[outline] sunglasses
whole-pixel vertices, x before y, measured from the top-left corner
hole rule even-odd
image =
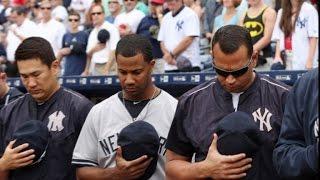
[[[137,1],[135,0],[123,0],[126,2],[130,1],[131,2]]]
[[[100,15],[103,13],[101,12],[93,12],[92,11],[91,16]]]
[[[221,76],[225,77],[229,77],[227,76],[231,75],[235,78],[239,77],[243,75],[247,72],[252,61],[252,57],[249,61],[244,67],[237,70],[231,71],[227,71],[220,68],[216,67],[214,63],[213,64],[213,68],[214,68],[216,73]]]
[[[44,10],[51,10],[51,7],[42,7],[39,9]]]
[[[69,22],[78,22],[80,20],[78,19],[69,19]]]

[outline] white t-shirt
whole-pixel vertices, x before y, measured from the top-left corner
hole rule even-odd
[[[99,42],[97,37],[99,32],[102,29],[106,29],[110,34],[110,38],[108,42],[107,40],[106,46],[105,48],[99,51],[94,53],[92,56],[91,62],[94,63],[105,63],[108,61],[110,52],[115,50],[117,44],[120,39],[120,37],[118,29],[112,24],[106,21],[99,27],[97,27],[92,30],[89,36],[88,40],[88,44],[86,50],[87,53]]]
[[[92,166],[103,168],[110,167],[108,168],[115,167],[115,160],[117,144],[117,136],[123,128],[133,122],[131,116],[119,98],[117,93],[109,98],[94,106],[89,113],[83,126],[74,150],[72,161],[72,164]],[[165,154],[165,144],[170,127],[173,119],[177,104],[177,100],[166,92],[162,90],[160,94],[146,105],[137,118],[137,120],[143,120],[154,126],[160,138],[160,145],[158,162],[156,171],[150,179],[158,180],[161,179],[165,179],[165,171],[164,167],[165,161],[164,152]]]
[[[38,35],[37,30],[37,26],[34,22],[29,20],[30,19],[25,19],[23,23],[19,26],[16,25],[18,24],[12,24],[9,29],[15,29],[18,34],[26,38]],[[6,38],[7,42],[7,49],[6,47],[7,55],[7,59],[12,62],[15,60],[14,57],[15,52],[17,48],[21,42],[20,38],[15,35],[11,30],[9,30]]]
[[[292,50],[293,54],[292,67],[293,70],[305,70],[306,61],[308,56],[309,46],[309,37],[319,37],[318,20],[318,13],[314,7],[310,3],[304,2],[301,8],[298,19],[295,25],[295,30],[292,35]],[[282,8],[278,12],[277,18],[273,32],[272,39],[276,41],[279,40],[280,44],[280,51],[285,49],[284,42],[284,32],[279,28],[280,21],[282,14]],[[316,50],[314,57],[313,64],[314,68],[318,66],[318,44]]]
[[[53,18],[46,23],[42,22],[38,24],[38,26],[39,36],[45,39],[50,42],[51,45],[55,54],[56,56],[58,51],[58,50],[62,48],[62,43],[63,35],[65,34],[66,30],[64,26],[61,22],[57,21]]]
[[[237,111],[238,106],[239,102],[240,95],[244,92],[239,92],[241,93],[231,93],[232,95],[232,101],[234,110]]]
[[[144,18],[145,14],[142,12],[136,9],[133,9],[133,10],[127,13],[128,12],[124,12],[116,16],[114,23],[115,26],[118,27],[122,24],[128,24],[130,26],[131,32],[136,33],[138,26],[143,18]]]
[[[200,53],[199,45],[200,29],[200,24],[199,19],[197,15],[193,10],[188,7],[184,7],[176,16],[172,17],[172,12],[168,12],[163,18],[158,37],[158,40],[163,42],[167,50],[171,52],[176,48],[183,38],[190,36],[196,36],[191,45],[184,51],[180,55],[184,56],[190,60],[193,66],[200,66],[200,57],[199,59]],[[165,70],[173,70],[178,68],[176,66],[165,63]]]

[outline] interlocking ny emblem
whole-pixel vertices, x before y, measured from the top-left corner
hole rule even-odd
[[[51,131],[59,131],[59,132],[64,129],[64,127],[62,123],[62,122],[65,117],[64,113],[61,111],[57,111],[53,113],[48,117],[49,119],[49,121],[47,126],[50,132]]]
[[[176,22],[176,29],[179,31],[183,29],[183,26],[181,26],[185,23],[184,22],[183,20],[180,20]]]
[[[259,126],[260,131],[264,131],[264,126],[265,126],[267,131],[270,132],[268,131],[272,130],[272,128],[270,123],[270,119],[272,115],[266,107],[265,110],[262,116],[261,112],[261,108],[258,108],[257,110],[252,113],[253,118],[254,116],[254,120],[256,123],[259,119],[260,123],[260,128]]]

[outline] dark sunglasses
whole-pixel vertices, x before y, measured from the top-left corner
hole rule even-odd
[[[78,22],[80,20],[78,19],[69,19],[69,22]]]
[[[42,7],[39,9],[44,10],[51,10],[51,7]]]
[[[135,0],[123,0],[126,2],[130,1],[131,2],[137,1]]]
[[[214,63],[212,64],[214,69],[215,69],[215,72],[219,75],[225,77],[229,77],[227,76],[231,75],[235,78],[239,77],[243,75],[247,72],[252,61],[252,57],[249,61],[244,67],[237,70],[232,71],[228,71],[221,69],[217,67],[216,67]]]
[[[91,16],[100,15],[103,13],[101,12],[93,12],[92,11]]]

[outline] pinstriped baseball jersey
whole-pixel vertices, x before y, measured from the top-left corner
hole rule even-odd
[[[123,104],[123,103],[119,98],[117,93],[109,98],[94,106],[88,115],[88,116],[82,129],[73,154],[72,164],[82,167],[85,166],[92,166],[104,168],[109,167],[115,167],[115,158],[117,146],[117,137],[119,133],[124,127],[133,122],[133,119]],[[167,137],[173,118],[178,101],[166,92],[162,90],[160,94],[149,102],[143,109],[135,120],[143,120],[154,126],[160,138],[159,158],[156,171],[150,179],[165,179],[164,164],[165,160],[164,155],[166,151],[165,146]]]

